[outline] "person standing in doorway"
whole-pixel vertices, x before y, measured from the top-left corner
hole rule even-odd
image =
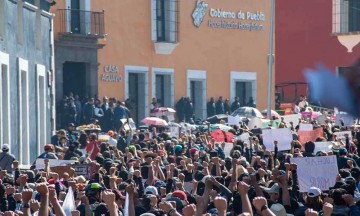
[[[65,110],[66,125],[69,125],[67,124],[72,123],[76,121],[77,114],[77,110],[76,106],[74,102],[74,98],[73,97],[69,97],[68,102],[68,104]]]
[[[186,98],[185,109],[185,116],[186,122],[190,122],[190,120],[193,116],[193,104],[190,98],[188,97]]]
[[[249,100],[247,104],[248,107],[254,107],[255,109],[256,105],[254,102],[254,101],[253,97],[249,97]]]
[[[80,125],[82,120],[82,104],[79,98],[79,95],[75,95],[75,100],[74,102],[76,107],[77,115],[75,123],[76,125]]]
[[[236,98],[235,96],[235,99],[231,106],[231,112],[233,112],[237,109],[241,107],[240,100],[241,99],[237,96]]]
[[[215,102],[213,97],[211,97],[209,102],[207,104],[207,116],[210,117],[215,115],[216,113],[216,109]]]
[[[109,100],[107,96],[104,96],[103,98],[103,102],[101,106],[102,109],[104,113],[108,110],[109,106]]]
[[[185,99],[184,97],[180,97],[182,98],[176,103],[175,107],[177,114],[179,122],[185,121]]]
[[[95,110],[94,102],[94,98],[90,98],[86,104],[84,106],[83,115],[84,123],[86,124],[90,124],[93,118],[94,118]]]
[[[154,113],[157,107],[158,109],[159,105],[156,98],[154,98],[156,97],[152,98],[152,103],[150,105],[150,113]]]
[[[223,100],[222,96],[220,96],[216,104],[216,112],[217,116],[219,114],[223,114],[225,113],[225,109]]]

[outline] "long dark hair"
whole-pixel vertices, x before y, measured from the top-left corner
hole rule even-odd
[[[79,137],[78,141],[81,145],[81,148],[85,148],[87,145],[87,143],[88,137],[86,133],[81,133]]]

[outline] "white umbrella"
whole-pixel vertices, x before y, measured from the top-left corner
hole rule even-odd
[[[263,116],[259,110],[255,108],[251,107],[241,107],[237,109],[231,114],[234,116],[238,115],[241,116],[245,117],[250,118],[256,117],[263,118]]]

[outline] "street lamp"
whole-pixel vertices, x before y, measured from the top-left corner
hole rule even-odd
[[[273,52],[274,34],[274,29],[275,9],[275,0],[271,0],[270,22],[269,44],[269,50],[268,73],[268,86],[267,105],[267,116],[270,120],[271,118],[272,98],[272,87],[273,59],[274,55],[273,57],[274,50]]]

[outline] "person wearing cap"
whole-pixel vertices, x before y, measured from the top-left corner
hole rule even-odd
[[[115,137],[115,135],[114,131],[110,130],[108,131],[109,139],[108,141],[109,145],[114,146],[116,147],[117,145],[117,140],[113,137]]]
[[[44,158],[51,159],[57,159],[59,158],[55,155],[54,151],[55,151],[54,145],[50,144],[46,144],[44,147],[44,153],[43,153],[37,157],[39,158],[46,159]]]
[[[94,98],[89,98],[87,103],[84,105],[83,110],[83,119],[85,124],[87,124],[91,123],[92,119],[94,118],[95,110],[94,102]]]
[[[9,145],[7,144],[3,144],[2,147],[2,152],[0,154],[0,166],[2,170],[6,170],[9,173],[13,172],[12,171],[12,162],[16,160],[15,156],[9,153]]]
[[[68,124],[76,121],[77,114],[77,110],[76,106],[74,102],[74,98],[73,97],[69,97],[68,102],[68,104],[65,109],[64,112],[66,124],[67,126]]]
[[[306,195],[304,206],[301,207],[296,210],[294,215],[302,215],[305,213],[306,209],[312,209],[316,211],[321,211],[323,206],[323,200],[321,199],[321,195],[322,193],[320,189],[316,187],[310,187],[307,192]]]
[[[69,142],[71,143],[78,139],[76,132],[75,134],[74,132],[75,128],[75,124],[71,122],[72,123],[68,123],[67,128],[67,137],[69,138]]]
[[[88,198],[88,203],[81,203],[77,208],[78,211],[80,211],[80,215],[88,215],[86,212],[86,210],[90,209],[91,215],[92,215],[100,205],[102,201],[102,193],[100,192],[104,191],[104,190],[103,186],[98,183],[91,183],[87,185],[84,190],[85,192],[85,196],[89,197]]]

